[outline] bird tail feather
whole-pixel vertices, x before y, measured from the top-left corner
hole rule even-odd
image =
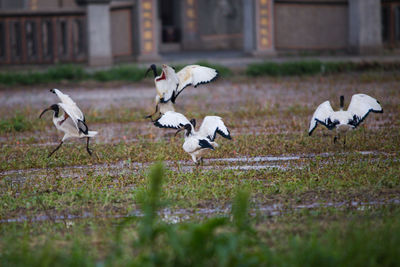
[[[97,135],[98,132],[96,131],[88,131],[88,134],[85,136],[91,137],[95,137],[93,136]]]

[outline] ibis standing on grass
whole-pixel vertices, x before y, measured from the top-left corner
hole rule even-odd
[[[188,65],[178,72],[176,73],[172,67],[164,64],[162,66],[162,72],[158,76],[156,67],[153,63],[146,72],[146,77],[149,71],[153,71],[155,85],[157,94],[155,100],[156,107],[154,113],[145,117],[147,118],[151,118],[153,122],[153,116],[157,114],[160,116],[168,111],[175,111],[174,107],[175,101],[179,94],[188,86],[192,85],[196,87],[201,84],[209,83],[218,77],[218,72],[214,69],[198,65]]]
[[[346,140],[346,133],[350,130],[355,129],[367,117],[370,112],[379,113],[383,113],[383,110],[380,104],[376,99],[364,94],[356,94],[352,96],[351,101],[346,111],[343,110],[344,104],[344,96],[340,96],[340,111],[333,111],[329,101],[326,101],[319,105],[314,113],[310,123],[309,132],[310,136],[318,124],[322,124],[330,130],[335,128],[337,134],[334,138],[334,144],[341,135],[344,135],[344,139],[343,143],[345,146]]]
[[[195,131],[196,121],[195,119],[188,120],[183,114],[172,111],[168,111],[153,123],[158,127],[165,128],[179,129],[178,130],[175,135],[179,132],[183,130],[185,131],[185,141],[183,145],[183,150],[191,155],[192,159],[197,165],[203,162],[203,156],[208,152],[215,149],[219,145],[214,141],[217,133],[223,137],[231,140],[230,132],[220,117],[216,116],[206,116],[203,121],[198,131]]]
[[[65,133],[60,144],[47,156],[50,157],[60,148],[64,141],[70,138],[87,138],[86,150],[91,156],[92,152],[89,148],[89,139],[98,133],[95,131],[89,131],[85,121],[85,118],[82,112],[76,104],[68,95],[64,94],[58,89],[51,89],[50,91],[58,96],[61,101],[61,103],[51,105],[50,107],[45,109],[40,115],[39,118],[47,111],[52,110],[53,112],[53,122],[56,128],[61,131]]]

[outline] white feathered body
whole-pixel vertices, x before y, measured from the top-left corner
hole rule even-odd
[[[57,104],[59,108],[59,113],[57,118],[55,112],[53,115],[53,122],[56,128],[61,131],[65,134],[62,141],[64,141],[70,138],[76,138],[93,137],[98,133],[95,131],[88,131],[86,134],[80,130],[80,127],[88,127],[84,123],[85,119],[83,113],[72,99],[67,95],[56,89],[51,90],[58,96],[61,101],[62,102]]]
[[[199,144],[199,139],[204,139],[197,135],[192,135],[194,136],[185,137],[185,141],[182,147],[184,151],[191,155],[193,161],[197,163],[197,159],[204,157],[207,154],[213,149],[209,148],[202,148]],[[210,142],[211,146],[213,142]]]
[[[65,112],[63,112],[63,114],[56,118],[54,114],[53,117],[53,122],[56,128],[60,131],[64,132],[64,137],[62,138],[62,142],[70,138],[75,138],[94,137],[97,133],[97,131],[88,131],[88,135],[83,133],[78,130],[75,124],[69,116],[65,121]]]
[[[336,131],[343,134],[350,130],[354,129],[356,127],[347,123],[352,120],[352,116],[351,113],[346,111],[341,110],[339,111],[333,112],[330,117],[332,121],[337,121],[340,123],[335,126]]]
[[[195,127],[185,116],[180,113],[169,111],[160,117],[154,124],[159,127],[164,128],[183,129],[186,125],[191,130],[185,129],[185,140],[182,146],[183,150],[191,155],[192,158],[195,163],[210,151],[215,149],[219,145],[214,141],[217,133],[226,138],[231,139],[229,131],[220,117],[216,116],[206,116],[201,125],[199,131],[195,131]]]
[[[379,102],[375,99],[365,94],[354,94],[352,98],[347,110],[345,112],[344,110],[334,111],[331,106],[329,101],[326,101],[319,105],[314,113],[310,122],[309,133],[310,136],[319,123],[331,130],[335,128],[338,133],[343,134],[350,130],[354,129],[367,117],[370,112],[380,113],[384,112]]]

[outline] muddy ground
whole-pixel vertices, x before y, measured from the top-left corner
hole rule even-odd
[[[43,109],[57,102],[56,96],[48,91],[53,85],[0,89],[0,109],[2,120],[12,117],[16,112],[27,117],[32,125],[30,129],[20,132],[1,132],[0,137],[4,162],[0,175],[2,186],[0,190],[3,200],[1,215],[1,222],[9,222],[25,220],[68,219],[104,216],[120,217],[135,213],[136,198],[128,196],[133,191],[143,186],[146,169],[161,157],[132,154],[136,145],[141,144],[141,154],[151,153],[157,155],[157,146],[173,147],[162,153],[165,165],[173,180],[180,175],[191,175],[191,188],[196,191],[205,180],[196,177],[223,176],[220,191],[202,199],[200,192],[192,204],[182,205],[180,201],[191,200],[178,181],[167,184],[168,188],[180,188],[176,196],[169,196],[171,202],[178,200],[171,209],[162,212],[173,221],[195,215],[224,213],[229,206],[231,191],[225,192],[231,175],[235,186],[240,186],[242,179],[247,182],[251,192],[254,188],[254,209],[267,215],[281,214],[287,209],[294,210],[318,207],[357,207],[365,205],[399,204],[399,183],[393,175],[399,175],[398,141],[399,137],[400,83],[391,79],[375,81],[359,75],[345,75],[297,78],[252,78],[234,77],[194,88],[187,88],[177,99],[176,110],[199,120],[207,114],[221,116],[230,130],[234,141],[217,139],[221,146],[218,152],[209,155],[203,166],[196,167],[181,150],[183,139],[173,136],[176,131],[157,128],[142,117],[152,111],[155,91],[151,81],[128,84],[119,83],[99,84],[65,84],[56,87],[72,97],[86,115],[89,128],[100,132],[93,140],[93,149],[101,153],[90,157],[85,153],[83,141],[70,141],[50,159],[41,163],[37,157],[45,157],[48,151],[55,147],[62,136],[53,126],[49,114],[40,121],[37,117]],[[349,104],[351,96],[356,93],[364,93],[372,96],[380,101],[385,112],[381,114],[371,114],[356,133],[351,137],[347,148],[332,144],[333,134],[319,126],[311,138],[307,136],[309,121],[316,107],[325,100],[330,100],[334,109],[338,108],[340,95],[345,95],[345,107]],[[349,186],[349,191],[343,183],[336,191],[330,191],[334,186],[315,190],[311,187],[303,190],[293,188],[291,192],[273,191],[274,179],[286,179],[282,187],[288,188],[292,176],[300,175],[299,185],[313,175],[305,172],[314,166],[316,161],[321,171],[325,168],[337,168],[337,174],[341,178],[341,165],[357,164],[359,170],[366,164],[381,169],[388,169],[392,176],[385,178],[392,184],[384,186],[370,183]],[[73,204],[74,198],[66,200],[62,198],[69,191],[82,190],[108,190],[113,200],[105,200],[103,196],[94,196],[83,201],[84,208],[79,209]],[[55,193],[60,195],[42,205],[32,203],[32,196]],[[129,154],[107,149],[111,146],[133,147]],[[256,136],[266,139],[260,144],[251,142]],[[352,176],[357,174],[351,170],[345,170],[343,175]],[[61,180],[67,181],[63,189],[57,188]],[[90,188],[84,183],[88,180],[95,184]],[[93,179],[110,181],[96,184]],[[371,169],[371,175],[376,175],[375,169]],[[299,150],[293,149],[293,145],[299,146]],[[386,136],[379,140],[383,132]]]

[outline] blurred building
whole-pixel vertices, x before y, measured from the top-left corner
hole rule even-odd
[[[400,45],[400,0],[117,0],[0,0],[0,64],[32,64],[66,62],[86,62],[90,65],[109,65],[114,62],[127,61],[141,61],[158,60],[163,53],[186,51],[225,50],[238,50],[254,56],[301,51],[341,51],[360,54],[379,53],[383,47],[394,49]]]

